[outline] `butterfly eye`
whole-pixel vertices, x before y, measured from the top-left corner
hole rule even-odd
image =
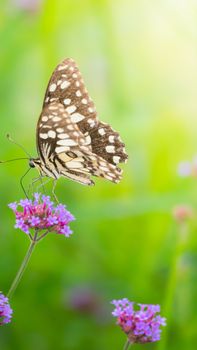
[[[69,157],[74,158],[78,157],[77,156],[74,152],[70,151],[66,153]]]
[[[34,161],[31,159],[30,158],[29,165],[32,169],[33,168],[35,167]]]

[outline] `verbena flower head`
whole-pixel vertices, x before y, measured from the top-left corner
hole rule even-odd
[[[5,324],[11,322],[12,312],[13,312],[9,304],[8,298],[6,297],[0,292],[0,325]]]
[[[19,9],[30,12],[34,12],[38,10],[42,2],[42,0],[14,0],[14,5]]]
[[[35,192],[33,200],[29,199],[24,199],[17,202],[12,203],[8,205],[14,212],[16,217],[16,221],[15,228],[19,228],[24,232],[29,235],[30,233],[30,228],[38,231],[44,230],[48,232],[54,232],[58,234],[62,234],[68,237],[72,232],[67,224],[74,220],[74,216],[67,210],[65,205],[61,204],[56,205],[51,201],[49,196],[42,195]]]
[[[113,316],[117,318],[117,323],[121,328],[128,336],[128,340],[132,343],[141,343],[154,342],[160,340],[160,335],[161,331],[160,327],[166,325],[165,319],[159,315],[160,310],[160,306],[158,305],[137,304],[128,300],[126,298],[119,300],[113,300],[112,303],[116,307],[112,313]],[[137,307],[133,306],[137,305]]]
[[[192,207],[188,205],[182,204],[183,205],[178,205],[174,207],[172,212],[174,219],[178,221],[179,223],[182,222],[186,221],[188,219],[192,218],[193,214],[193,212]]]
[[[197,156],[196,156],[190,161],[183,161],[178,164],[178,168],[177,171],[179,176],[182,177],[189,177],[193,176],[196,177],[197,175]]]
[[[191,162],[187,161],[183,161],[179,163],[178,168],[178,175],[181,177],[187,177],[191,175],[192,171],[192,166]]]

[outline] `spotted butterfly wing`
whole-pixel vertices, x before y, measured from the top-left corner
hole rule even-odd
[[[86,185],[92,185],[91,175],[102,177],[114,182],[119,182],[121,178],[121,169],[117,168],[117,163],[126,161],[127,156],[124,150],[124,145],[121,141],[118,133],[113,130],[109,125],[98,120],[94,104],[90,98],[86,89],[80,73],[75,63],[72,59],[66,59],[56,68],[49,82],[46,92],[43,105],[43,109],[37,125],[37,147],[41,162],[41,172],[45,175],[55,178],[64,176]]]

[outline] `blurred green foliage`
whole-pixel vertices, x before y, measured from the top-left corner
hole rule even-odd
[[[0,159],[8,159],[25,155],[22,151],[5,139],[7,131],[34,156],[36,155],[35,130],[48,80],[54,67],[65,57],[72,57],[77,61],[91,96],[95,101],[100,119],[113,125],[120,133],[130,157],[129,162],[123,166],[124,178],[118,186],[98,179],[94,188],[84,187],[79,184],[63,179],[58,182],[57,191],[60,201],[65,203],[77,219],[71,226],[75,233],[68,239],[51,235],[38,245],[22,280],[11,302],[14,312],[13,322],[0,330],[0,350],[36,350],[121,349],[126,339],[111,317],[110,299],[125,297],[143,303],[159,303],[162,307],[162,315],[168,317],[168,325],[161,341],[157,344],[137,345],[137,349],[194,349],[196,345],[197,312],[196,297],[197,290],[196,271],[196,224],[193,220],[185,242],[180,248],[180,231],[172,217],[172,208],[178,203],[189,203],[196,211],[197,204],[195,179],[182,179],[177,176],[177,164],[183,159],[191,159],[195,154],[197,146],[197,3],[193,1],[139,0],[86,0],[82,1],[76,0],[1,0],[0,7]],[[0,213],[0,288],[5,294],[26,252],[28,240],[25,234],[13,229],[14,217],[6,204],[24,197],[18,181],[28,167],[28,160],[0,166],[1,192]],[[96,300],[97,307],[77,307],[72,299],[74,295],[80,297],[87,292],[91,300]],[[25,180],[26,186],[37,174],[33,169]]]

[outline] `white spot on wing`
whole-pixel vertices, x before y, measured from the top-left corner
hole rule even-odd
[[[58,67],[58,71],[62,70],[67,69],[68,65],[66,64],[67,65],[62,65]]]
[[[62,134],[58,134],[58,138],[60,139],[64,139],[69,138],[69,135],[65,133],[60,133]]]
[[[52,102],[57,101],[57,98],[50,98],[50,102]],[[56,106],[56,108],[57,108],[57,107]]]
[[[113,146],[106,146],[106,149],[107,153],[115,153],[115,147]]]
[[[61,118],[57,116],[56,116],[51,119],[55,122],[62,120],[61,119]]]
[[[86,142],[84,143],[87,145],[91,144],[91,137],[89,135],[85,137]]]
[[[66,166],[71,169],[74,168],[83,168],[83,164],[81,162],[77,161],[73,161],[75,160],[67,162]]]
[[[50,105],[49,108],[49,110],[54,110],[58,109],[58,106],[54,105]],[[53,100],[52,98],[51,101]]]
[[[61,89],[63,89],[67,88],[70,84],[70,82],[66,80],[61,84],[60,88],[61,86]]]
[[[76,91],[76,96],[78,97],[82,96],[81,91],[79,90]]]
[[[71,101],[71,99],[67,98],[68,99],[64,99],[64,101],[63,101],[65,105],[69,105]]]
[[[90,126],[90,127],[94,127],[96,123],[95,122],[93,119],[89,118],[88,121],[88,122]]]
[[[56,89],[57,85],[54,83],[52,83],[49,87],[49,91],[52,92],[54,92]]]
[[[76,108],[76,106],[72,105],[66,108],[66,110],[67,112],[71,114],[71,113],[75,112]]]
[[[117,164],[119,163],[120,159],[120,157],[118,156],[113,156],[113,162]]]
[[[42,119],[43,123],[44,122],[48,121],[48,117],[47,116],[43,116]]]
[[[81,102],[84,104],[88,104],[86,103],[88,102],[86,98],[83,98]]]
[[[105,161],[101,161],[98,163],[102,166],[106,166],[106,162]]]
[[[103,136],[104,134],[105,136],[105,132],[104,128],[100,128],[98,131],[99,134]]]
[[[105,172],[109,171],[109,168],[106,166],[100,166],[99,169]]]
[[[105,175],[105,178],[111,181],[114,179],[109,175]]]
[[[68,124],[70,125],[67,125],[67,129],[70,130],[74,130],[74,128],[72,124]]]
[[[56,153],[60,153],[65,152],[71,150],[69,149],[71,148],[67,147],[59,146],[61,147],[56,147],[55,149]]]
[[[109,141],[110,143],[114,143],[114,135],[110,135],[109,137]]]
[[[77,131],[74,131],[73,134],[74,136],[79,137],[80,135],[81,134]]]
[[[82,114],[78,113],[73,113],[71,116],[71,120],[74,124],[75,123],[79,122],[84,119],[84,116]]]
[[[65,132],[64,131],[64,129],[62,128],[58,128],[55,130],[59,133]]]
[[[48,136],[52,138],[55,138],[56,136],[56,132],[52,130],[48,131]]]
[[[40,138],[45,139],[49,138],[48,137],[48,134],[44,133],[41,133],[39,134]]]
[[[71,139],[65,139],[63,140],[58,140],[57,143],[58,145],[65,146],[73,146],[77,145],[75,141]]]

